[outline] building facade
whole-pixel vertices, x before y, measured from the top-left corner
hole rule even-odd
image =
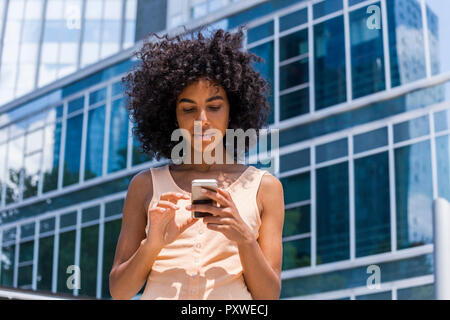
[[[432,201],[439,197],[450,199],[450,59],[450,3],[439,0],[309,0],[198,1],[182,5],[183,1],[169,1],[165,4],[159,1],[138,3],[134,39],[142,39],[149,31],[176,32],[181,24],[193,29],[203,24],[234,30],[245,22],[248,27],[244,47],[266,60],[254,67],[271,83],[272,91],[268,98],[273,108],[268,125],[279,130],[279,149],[272,156],[274,174],[283,182],[286,206],[283,244],[282,299],[434,299]],[[120,228],[123,203],[130,179],[140,171],[160,164],[153,159],[140,153],[124,103],[123,87],[120,80],[135,63],[131,50],[143,44],[139,40],[133,46],[54,81],[0,107],[0,286],[21,288],[109,299],[108,280]],[[149,26],[144,14],[145,9],[168,17]],[[70,276],[80,271],[81,288],[70,286]]]

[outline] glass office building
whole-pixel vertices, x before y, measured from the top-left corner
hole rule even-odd
[[[279,147],[272,173],[283,182],[286,206],[283,244],[282,299],[434,299],[432,201],[440,196],[450,201],[450,58],[450,4],[443,0],[243,0],[224,2],[222,9],[191,20],[186,24],[193,28],[205,21],[214,26],[234,30],[244,23],[248,23],[245,42],[246,49],[264,58],[265,62],[254,67],[273,85],[269,100],[273,107],[268,126],[279,129]],[[159,163],[140,153],[138,143],[132,134],[132,125],[124,106],[123,88],[120,80],[136,62],[128,50],[102,60],[0,108],[0,258],[0,286],[21,288],[109,299],[108,280],[121,223],[121,213],[128,185],[135,174]],[[81,289],[68,289],[67,283],[72,265],[79,266],[81,273]],[[170,30],[171,9],[178,1],[168,1],[166,30]],[[370,286],[373,270],[379,270],[380,286]]]

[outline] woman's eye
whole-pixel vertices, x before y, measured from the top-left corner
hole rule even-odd
[[[184,112],[191,112],[195,110],[195,108],[192,108],[188,109],[184,109]]]
[[[215,111],[219,110],[221,107],[222,106],[212,106],[209,108]]]

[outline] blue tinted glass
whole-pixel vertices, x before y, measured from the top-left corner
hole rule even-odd
[[[447,199],[450,203],[450,135],[438,137],[436,139],[436,159],[437,167],[438,189],[438,196]]]
[[[91,226],[82,228],[81,231],[80,260],[80,269],[84,271],[84,275],[81,279],[80,284],[80,295],[94,297],[96,296],[97,271],[98,251],[99,225],[93,225]]]
[[[127,163],[128,137],[128,114],[126,109],[124,105],[124,99],[119,99],[112,102],[111,113],[111,118],[109,140],[108,163],[108,172],[113,172],[125,168]]]
[[[62,126],[62,125],[61,121],[47,126],[45,130],[45,143],[46,145],[44,157],[44,171],[43,192],[47,192],[56,189],[58,184],[58,177],[60,154]]]
[[[310,256],[311,250],[310,243],[311,241],[309,237],[304,239],[294,240],[286,242],[283,242],[283,249],[282,270],[286,270],[290,269],[303,267],[311,265]]]
[[[308,58],[302,60],[291,63],[280,67],[280,90],[286,89],[308,82],[308,73],[309,69],[308,64]]]
[[[358,159],[354,161],[355,183],[355,226],[356,248],[356,257],[359,257],[391,251],[390,222],[389,164],[387,151],[378,154]]]
[[[122,213],[124,205],[124,199],[118,199],[120,200],[116,200],[106,203],[105,206],[105,217],[107,217],[117,215]]]
[[[431,243],[432,239],[432,185],[431,156],[430,141],[424,141],[413,145],[403,147],[396,149],[394,154],[395,162],[395,174],[397,222],[397,249],[401,249]]]
[[[450,52],[450,48],[448,39],[450,38],[450,19],[448,19],[448,12],[450,12],[450,1],[434,0],[426,0],[426,1],[429,47],[431,64],[431,71],[433,75],[450,71],[450,62],[448,58]]]
[[[100,216],[100,206],[98,205],[93,207],[87,208],[82,210],[82,223],[91,221],[95,220],[98,220]]]
[[[63,21],[59,20],[46,20],[45,23],[43,38],[43,42],[45,43],[54,42],[59,42],[59,32],[62,26]]]
[[[346,156],[348,153],[347,140],[348,139],[344,138],[339,140],[316,146],[316,163],[318,163],[335,159]]]
[[[282,287],[281,298],[290,297],[320,293],[330,291],[341,290],[360,287],[366,287],[369,274],[367,274],[367,265],[359,267],[333,271],[325,273],[322,273],[295,278],[285,279],[282,283]],[[377,264],[380,268],[382,274],[381,282],[387,282],[433,274],[433,258],[432,254],[431,254],[400,260],[390,261]]]
[[[307,8],[288,14],[279,18],[279,28],[280,32],[294,27],[302,24],[307,23],[308,19],[307,12]]]
[[[314,26],[314,55],[315,59],[314,63],[315,69],[315,98],[316,110],[321,109],[346,101],[346,88],[345,57],[344,24],[342,15]]]
[[[349,0],[349,6],[350,6],[363,2],[367,0]]]
[[[273,21],[270,21],[270,22],[260,25],[248,30],[247,39],[247,43],[255,42],[256,41],[270,36],[273,35],[273,25],[274,25]]]
[[[354,153],[362,152],[380,147],[386,146],[388,144],[387,129],[386,127],[378,129],[357,135],[354,136],[354,140],[353,145],[354,149]]]
[[[298,207],[285,210],[285,218],[283,228],[283,237],[286,237],[300,234],[309,233],[311,228],[310,225],[310,205],[306,205],[304,206]]]
[[[14,275],[15,250],[15,245],[13,244],[11,245],[2,247],[2,264],[0,265],[1,269],[0,276],[0,285],[4,286],[8,286],[13,287]]]
[[[418,118],[414,119],[397,124],[393,126],[394,132],[394,143],[395,143],[415,138],[423,136],[429,134],[429,124],[428,115]]]
[[[119,94],[120,94],[124,93],[125,89],[123,83],[120,81],[113,84],[112,85],[112,95],[113,97]]]
[[[53,217],[40,221],[39,229],[39,233],[42,234],[47,232],[54,231],[55,227],[55,217]]]
[[[84,96],[78,98],[68,102],[68,114],[70,114],[75,111],[82,109],[84,105]]]
[[[325,1],[315,4],[314,3],[313,9],[314,15],[314,19],[316,19],[326,15],[337,11],[342,9],[343,5],[341,0],[325,0]]]
[[[386,2],[387,8],[390,57],[392,87],[398,86],[404,84],[426,77],[426,70],[422,23],[421,8],[419,1],[415,0],[407,1],[394,0]]]
[[[284,198],[285,204],[287,204],[310,199],[310,172],[299,174],[292,176],[281,178],[280,180],[283,186],[284,192]]]
[[[442,110],[444,111],[436,112],[434,115],[434,126],[435,132],[438,132],[446,130],[450,128],[450,111],[448,110]]]
[[[53,262],[54,242],[54,236],[48,236],[39,238],[39,250],[37,264],[38,266],[36,283],[37,289],[42,290],[51,291],[52,285]]]
[[[106,107],[102,106],[89,111],[89,115],[87,132],[86,147],[85,172],[85,180],[89,179],[103,175],[102,174],[102,167],[104,136],[105,114],[105,108]]]
[[[77,221],[77,212],[69,212],[71,213],[63,214],[60,217],[60,228],[63,228],[72,226],[76,225]]]
[[[67,22],[62,25],[61,32],[61,41],[63,42],[67,42],[78,43],[80,35],[80,29],[74,27],[68,23]]]
[[[89,105],[92,105],[101,101],[104,101],[106,98],[106,88],[103,88],[89,94]]]
[[[392,292],[390,291],[384,291],[386,292],[375,293],[363,295],[355,296],[355,299],[358,300],[392,300]]]
[[[274,47],[273,40],[264,44],[250,49],[250,53],[251,52],[264,59],[264,62],[258,63],[252,62],[252,65],[256,71],[260,73],[265,80],[268,81],[271,87],[270,94],[268,100],[271,105],[271,112],[269,117],[267,121],[269,124],[274,122],[274,105],[273,101],[274,91]]]
[[[284,60],[298,56],[304,54],[308,52],[308,33],[307,29],[306,29],[288,35],[280,38],[279,42],[280,50],[280,61],[284,61]]]
[[[350,13],[351,54],[352,72],[352,77],[353,97],[357,98],[386,89],[385,88],[385,80],[383,48],[382,27],[370,29],[367,25],[367,8],[365,7]],[[380,8],[380,4],[374,4]]]
[[[297,116],[308,113],[309,111],[309,88],[304,88],[306,89],[299,90],[288,94],[284,94],[280,96],[280,121]]]
[[[133,166],[136,165],[146,162],[150,160],[150,157],[147,155],[141,152],[141,145],[140,143],[135,136],[134,134],[133,136],[133,140],[132,159],[132,164]]]
[[[397,300],[435,300],[435,293],[434,284],[429,284],[427,285],[419,286],[407,288],[399,289],[397,291]]]
[[[280,156],[280,172],[282,172],[292,170],[299,168],[305,167],[310,165],[310,151],[309,149],[306,149],[298,151],[295,152]]]
[[[58,263],[57,290],[58,293],[62,293],[73,294],[73,289],[69,289],[66,283],[67,279],[67,268],[71,265],[75,265],[75,250],[76,232],[75,230],[66,232],[61,233],[59,237]]]
[[[81,154],[81,142],[83,119],[83,113],[67,120],[66,138],[65,149],[63,181],[63,186],[71,185],[79,181],[80,160]]]
[[[101,26],[102,21],[100,20],[86,20],[85,22],[83,40],[85,42],[92,42],[96,43],[100,42]]]
[[[316,173],[316,199],[317,206],[316,210],[317,258],[317,264],[322,264],[347,259],[349,258],[349,199],[348,176],[348,162],[338,164],[318,169]]]

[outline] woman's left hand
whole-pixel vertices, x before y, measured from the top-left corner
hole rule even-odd
[[[187,210],[205,212],[211,213],[213,216],[206,217],[202,218],[203,222],[207,224],[207,228],[213,230],[218,231],[225,235],[230,240],[237,242],[237,244],[246,244],[256,240],[254,235],[249,227],[241,217],[236,206],[229,193],[229,192],[217,187],[217,193],[206,189],[202,188],[202,193],[218,203],[221,207],[217,207],[209,204],[193,204],[186,207]]]

